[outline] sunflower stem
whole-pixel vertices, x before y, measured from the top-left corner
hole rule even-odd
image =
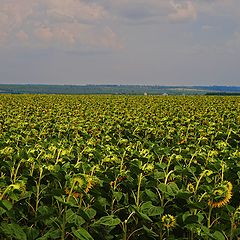
[[[140,199],[140,195],[141,183],[143,178],[143,174],[141,172],[138,179],[138,186],[137,193],[136,202],[136,206],[139,207]]]
[[[209,230],[211,226],[211,216],[212,210],[212,206],[209,207],[208,217],[207,226]]]
[[[224,174],[225,166],[223,162],[223,160],[221,164],[222,170],[221,177],[222,183],[224,179]]]

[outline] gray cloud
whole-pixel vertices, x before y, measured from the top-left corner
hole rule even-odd
[[[118,48],[122,45],[116,34],[107,23],[108,14],[102,6],[96,3],[87,3],[83,1],[67,0],[69,1],[49,0],[12,0],[14,1],[2,0],[0,12],[0,42],[2,46],[7,46],[13,44],[17,45],[16,37],[19,41],[19,45],[29,45],[37,47],[41,47],[55,45],[67,46],[70,47],[79,44],[94,46],[114,48]]]
[[[121,48],[123,44],[117,30],[117,24],[126,24],[133,23],[137,24],[150,23],[165,23],[169,21],[173,23],[195,22],[199,15],[204,14],[211,16],[218,15],[230,16],[230,12],[233,18],[240,20],[240,15],[236,9],[236,4],[240,7],[238,0],[154,0],[121,0],[117,1],[109,0],[69,0],[65,1],[53,0],[2,0],[0,12],[0,44],[3,46],[14,44],[27,45],[35,45],[35,47],[51,46],[56,43],[61,46],[73,47],[80,44],[84,45],[114,48]]]
[[[186,2],[180,3],[172,2],[172,5],[174,9],[174,11],[168,15],[169,20],[173,22],[182,22],[196,20],[197,16],[197,10],[193,4],[192,2],[188,1]]]

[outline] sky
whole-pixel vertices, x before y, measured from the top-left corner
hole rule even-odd
[[[240,85],[240,0],[235,0],[0,0],[0,83],[23,84],[75,84],[79,85],[90,84],[130,84],[153,85]]]

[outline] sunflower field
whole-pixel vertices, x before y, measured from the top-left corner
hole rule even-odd
[[[0,95],[0,239],[35,240],[62,239],[98,240],[191,239],[205,239],[226,240],[240,239],[240,97],[184,96],[122,96],[100,95]]]

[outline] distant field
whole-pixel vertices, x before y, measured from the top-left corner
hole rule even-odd
[[[99,240],[116,239],[130,240],[135,239],[202,239],[231,240],[240,238],[240,144],[240,97],[194,96],[124,96],[102,95],[15,95],[1,94],[0,99],[0,222],[0,239],[34,240],[61,239]]]

